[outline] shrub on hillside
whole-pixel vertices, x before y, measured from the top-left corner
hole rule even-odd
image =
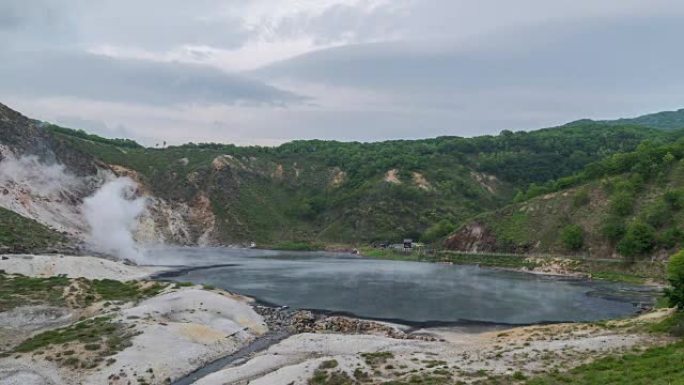
[[[571,251],[575,251],[579,250],[583,247],[584,243],[584,235],[583,230],[580,226],[572,224],[565,227],[562,232],[561,238],[564,246],[567,250]]]
[[[656,239],[654,229],[649,225],[636,219],[629,226],[624,237],[617,246],[617,249],[620,254],[626,257],[632,258],[638,256],[644,255],[653,249]]]
[[[664,226],[671,220],[672,216],[672,210],[667,203],[663,200],[659,200],[649,205],[645,210],[643,216],[645,221],[650,225],[656,228],[660,228]]]
[[[680,309],[684,309],[684,250],[682,250],[670,257],[667,270],[667,277],[671,287],[665,290],[665,294],[669,301],[671,306],[676,307]]]
[[[666,191],[663,197],[665,201],[669,206],[673,210],[681,210],[684,206],[684,191],[679,189],[674,190],[670,190]]]
[[[620,216],[627,216],[632,212],[634,204],[634,195],[628,192],[621,191],[613,195],[610,204],[610,211],[613,215]]]
[[[427,229],[423,234],[420,239],[425,242],[432,242],[438,239],[448,235],[455,230],[455,226],[448,220],[444,219],[436,223]]]
[[[676,227],[671,227],[662,232],[658,237],[658,245],[662,247],[667,249],[676,247],[681,241],[684,237],[684,235],[680,229]]]
[[[614,244],[620,240],[624,237],[626,231],[626,227],[624,221],[621,217],[615,216],[609,216],[604,222],[602,226],[601,231],[602,235]]]

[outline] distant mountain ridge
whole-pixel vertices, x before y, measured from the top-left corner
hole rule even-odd
[[[659,129],[664,130],[669,130],[684,129],[684,108],[673,111],[665,111],[643,115],[633,118],[623,118],[611,120],[598,120],[584,119],[568,123],[568,125],[581,124],[585,124],[590,122],[614,125],[634,125]]]

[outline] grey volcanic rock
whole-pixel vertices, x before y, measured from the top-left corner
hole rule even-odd
[[[0,313],[0,326],[8,328],[20,328],[26,331],[32,331],[50,327],[54,327],[67,324],[71,321],[72,316],[72,312],[66,308],[46,306],[21,306],[13,309],[9,311]]]
[[[0,385],[51,385],[55,384],[54,382],[40,374],[30,369],[0,369]]]

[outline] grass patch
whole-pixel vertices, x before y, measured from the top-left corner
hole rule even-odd
[[[69,285],[70,280],[66,277],[61,276],[46,278],[36,278],[21,276],[11,276],[0,274],[0,311],[6,311],[19,306],[38,304],[46,304],[57,306],[64,304],[63,291],[65,287]]]
[[[314,372],[314,376],[308,381],[308,385],[354,385],[359,384],[344,372],[341,371],[329,372],[319,369]]]
[[[334,359],[330,360],[328,360],[324,361],[320,364],[319,369],[324,369],[322,370],[328,369],[332,369],[338,366],[338,362]]]
[[[376,367],[386,363],[390,359],[395,356],[390,352],[374,352],[372,353],[361,353],[361,355],[364,359],[367,365],[372,367]]]
[[[275,250],[290,251],[319,251],[325,249],[325,245],[322,244],[303,241],[299,242],[295,241],[284,241],[286,242],[281,242],[274,245],[271,248]]]
[[[414,374],[406,379],[383,382],[382,385],[442,385],[451,384],[449,376],[442,375],[436,374],[424,374],[420,375]]]
[[[133,281],[123,282],[108,279],[100,280],[88,280],[83,278],[73,279],[61,276],[42,278],[0,274],[0,311],[7,311],[19,306],[34,305],[67,306],[80,307],[89,305],[96,301],[135,301],[157,295],[170,284],[157,282],[150,283]],[[66,296],[73,296],[74,301],[67,301]],[[64,292],[69,287],[68,292]]]
[[[580,366],[564,373],[551,373],[528,381],[526,385],[551,385],[562,384],[585,385],[677,385],[684,384],[684,340],[668,346],[653,348],[647,350],[641,354],[630,354],[622,356],[602,358],[592,363]]]
[[[457,264],[467,264],[493,267],[497,267],[527,269],[531,269],[536,268],[537,264],[526,259],[526,257],[521,255],[491,254],[472,254],[444,251],[435,255],[435,261],[452,263]]]
[[[113,301],[133,301],[159,294],[168,285],[157,282],[149,285],[135,281],[124,282],[108,279],[89,281],[93,292],[99,296],[102,300]]]
[[[369,247],[367,248],[362,248],[360,251],[362,255],[369,258],[384,259],[392,260],[409,261],[422,261],[426,260],[426,255],[413,252],[405,252],[394,249],[371,248]]]
[[[22,216],[4,208],[0,208],[0,250],[4,248],[12,252],[20,252],[38,249],[43,249],[61,243],[66,242],[66,238],[61,234],[31,219]]]
[[[644,284],[646,280],[645,278],[626,273],[619,272],[613,271],[598,271],[589,273],[593,279],[604,280],[614,282],[620,282],[634,284]]]
[[[673,314],[669,317],[657,323],[650,325],[648,331],[655,333],[661,333],[670,334],[675,336],[684,337],[684,311],[678,311]]]
[[[668,308],[670,307],[669,300],[665,295],[662,295],[657,298],[655,303],[654,306],[657,309]]]
[[[122,324],[114,322],[108,317],[98,317],[79,322],[67,327],[48,331],[39,334],[26,340],[12,350],[18,353],[24,353],[33,351],[51,346],[75,342],[83,344],[86,350],[99,350],[101,344],[103,352],[107,352],[109,355],[117,352],[128,346],[129,341],[133,334]]]

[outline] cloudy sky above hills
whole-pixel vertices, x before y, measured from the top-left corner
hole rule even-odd
[[[30,116],[115,137],[132,137],[150,145],[163,140],[171,143],[212,141],[270,145],[301,138],[372,140],[458,135],[466,136],[555,125],[581,118],[615,118],[684,107],[684,52],[680,49],[684,28],[684,2],[677,0],[518,0],[363,0],[197,0],[107,0],[94,2],[85,0],[3,0],[0,4],[0,101]]]

